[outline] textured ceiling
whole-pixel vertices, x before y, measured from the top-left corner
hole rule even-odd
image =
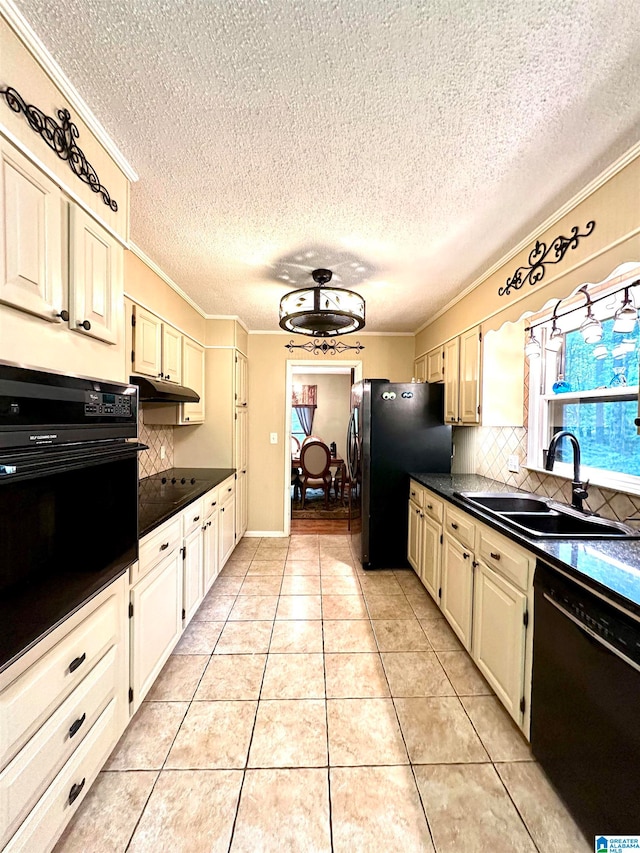
[[[637,0],[413,0],[15,0],[17,5],[141,177],[132,190],[131,239],[210,314],[238,314],[251,329],[277,329],[278,300],[291,286],[310,283],[310,269],[327,266],[367,299],[367,331],[413,331],[640,137],[640,33]]]

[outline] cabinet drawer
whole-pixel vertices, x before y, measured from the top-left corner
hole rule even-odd
[[[411,480],[410,483],[410,492],[409,496],[410,500],[420,508],[423,508],[424,491],[423,487],[416,483],[415,481]]]
[[[59,773],[5,848],[2,853],[27,853],[50,850],[62,829],[77,810],[117,740],[118,734],[116,699],[112,699],[82,742]]]
[[[202,527],[204,520],[204,500],[201,498],[189,505],[182,513],[182,533],[185,537],[197,527]]]
[[[438,524],[442,524],[444,512],[444,504],[442,500],[438,498],[431,492],[427,490],[423,490],[423,507],[425,514]]]
[[[494,530],[483,525],[478,525],[477,556],[497,572],[513,582],[525,592],[528,588],[532,558],[514,543]]]
[[[224,504],[229,500],[235,495],[235,478],[229,478],[223,482],[219,488],[219,498],[220,504]]]
[[[119,598],[113,595],[15,680],[0,695],[0,767],[5,764],[72,690],[82,681],[105,652],[117,643],[120,623],[118,608]]]
[[[132,566],[130,579],[133,584],[143,577],[150,571],[163,559],[170,554],[181,545],[182,535],[181,517],[177,516],[164,524],[159,528],[149,534],[141,540],[139,547],[139,557],[137,566]]]
[[[445,511],[445,529],[462,544],[473,551],[475,545],[475,523],[472,517],[452,506],[447,504]]]
[[[14,758],[0,775],[0,845],[6,843],[60,768],[80,744],[116,691],[116,647],[112,647],[94,668]]]
[[[213,513],[217,511],[219,504],[219,494],[218,489],[213,489],[203,497],[204,507],[204,513],[205,519],[209,519]]]

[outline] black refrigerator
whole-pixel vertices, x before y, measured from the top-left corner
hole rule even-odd
[[[366,569],[407,567],[409,473],[449,473],[451,468],[452,440],[451,427],[443,424],[444,388],[442,384],[392,383],[384,379],[366,379],[353,385],[351,392],[351,412],[347,436],[347,465],[351,481],[352,521],[351,526],[352,548]]]

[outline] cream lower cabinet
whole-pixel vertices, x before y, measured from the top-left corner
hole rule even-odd
[[[440,603],[441,563],[442,543],[443,539],[441,526],[443,507],[442,501],[413,481],[411,480],[408,525],[408,560],[436,602]]]
[[[455,632],[466,649],[470,651],[472,636],[473,588],[473,569],[474,557],[472,552],[446,532],[443,540],[441,585],[442,594],[440,603],[443,612]]]
[[[64,827],[73,816],[127,724],[128,639],[126,621],[127,577],[121,576],[0,674],[0,849],[17,853],[51,850]]]
[[[202,498],[189,505],[182,515],[184,541],[182,550],[183,562],[183,584],[182,617],[185,626],[189,623],[200,604],[204,595],[203,540],[204,514],[204,504]]]
[[[204,593],[206,594],[220,572],[219,553],[219,522],[220,516],[218,500],[218,490],[214,489],[204,496],[204,509],[205,519],[203,527],[203,567]]]
[[[441,561],[443,538],[441,527],[431,520],[426,515],[421,519],[422,529],[422,549],[421,570],[419,574],[423,583],[428,591],[437,603],[440,601],[441,583]]]
[[[249,413],[248,409],[237,407],[235,414],[235,433],[234,466],[237,470],[236,491],[236,539],[242,538],[247,528],[248,520],[248,417]],[[245,365],[247,359],[243,357]]]
[[[235,529],[235,482],[230,478],[221,485],[219,492],[220,497],[219,538],[219,566],[221,570],[231,555],[235,547],[236,538]]]
[[[421,576],[422,546],[422,530],[421,517],[422,513],[420,507],[416,505],[413,501],[410,500],[408,514],[408,550],[407,557],[410,564],[418,575]]]

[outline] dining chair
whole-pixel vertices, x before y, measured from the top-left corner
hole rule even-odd
[[[291,454],[292,458],[291,473],[291,484],[293,487],[293,501],[297,500],[301,493],[301,482],[300,478],[301,470],[298,463],[294,465],[293,460],[295,458],[297,459],[300,455],[301,447],[299,439],[295,436],[291,435]]]
[[[304,510],[306,492],[307,488],[322,488],[325,498],[325,509],[328,507],[332,477],[330,469],[331,459],[330,451],[327,445],[318,440],[303,443],[300,460],[302,471],[301,478],[302,500],[302,506]]]

